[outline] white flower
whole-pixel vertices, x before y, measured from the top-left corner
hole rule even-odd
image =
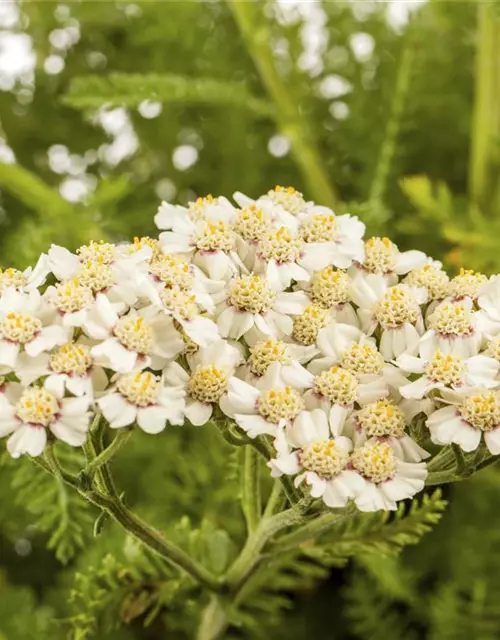
[[[498,392],[482,388],[470,389],[464,394],[453,394],[449,391],[446,395],[446,399],[452,405],[439,409],[430,415],[426,423],[430,431],[432,441],[440,445],[457,444],[466,452],[477,450],[483,434],[485,443],[492,456],[500,453],[500,398]]]
[[[305,243],[301,265],[311,271],[319,270],[332,265],[340,269],[348,269],[354,261],[361,262],[364,257],[364,247],[362,239],[365,231],[365,226],[357,217],[347,214],[338,216],[330,211],[323,213],[313,213],[306,217],[302,218],[300,225],[300,231]]]
[[[283,187],[278,185],[273,189],[269,190],[267,194],[260,196],[256,201],[240,192],[236,192],[233,196],[235,201],[243,208],[249,208],[253,206],[263,211],[270,217],[272,221],[280,225],[283,225],[293,232],[297,231],[299,223],[297,217],[312,210],[318,210],[323,211],[326,207],[316,207],[315,203],[305,201],[302,193],[292,187]]]
[[[7,442],[7,448],[12,457],[17,458],[26,453],[32,456],[39,456],[43,451],[47,442],[47,428],[58,439],[74,447],[80,446],[85,442],[91,414],[88,410],[89,406],[89,398],[85,396],[66,398],[55,389],[50,389],[45,385],[41,387],[30,387],[24,388],[20,385],[10,383],[5,392],[0,393],[0,435],[5,436],[11,434]]]
[[[483,386],[487,388],[493,388],[499,386],[500,382],[496,379],[500,370],[500,363],[494,359],[484,355],[479,355],[468,358],[463,358],[452,353],[444,354],[437,350],[429,361],[407,354],[403,354],[396,360],[396,364],[405,372],[421,375],[418,379],[406,385],[402,386],[399,390],[403,397],[421,399],[434,389],[442,389],[448,386],[456,391],[465,390],[469,387]]]
[[[32,359],[22,352],[19,357],[19,366],[15,371],[22,385],[28,386],[43,376],[47,376],[45,383],[47,389],[56,390],[58,395],[62,395],[65,388],[77,397],[85,395],[92,399],[94,395],[103,391],[108,386],[108,379],[102,367],[96,366],[93,362],[90,346],[80,342],[74,343],[69,342],[57,347],[50,353],[43,353]]]
[[[239,340],[254,328],[263,336],[278,338],[291,335],[293,330],[293,322],[289,315],[301,315],[308,303],[307,295],[302,292],[284,292],[278,293],[272,288],[264,277],[256,274],[250,274],[235,279],[229,282],[225,293],[226,299],[219,304],[217,311],[218,316],[217,321],[221,337]]]
[[[364,277],[358,277],[353,280],[351,288],[351,298],[359,307],[358,314],[360,318],[362,329],[371,336],[379,324],[383,330],[380,340],[380,350],[386,360],[390,360],[406,352],[412,352],[416,350],[420,336],[423,331],[423,321],[419,305],[426,302],[427,296],[425,290],[411,287],[405,284],[401,284],[389,287],[383,275],[371,274]]]
[[[80,327],[85,323],[90,309],[94,305],[95,298],[92,290],[89,286],[82,284],[78,278],[63,281],[54,286],[49,286],[43,296],[46,304],[56,310],[62,325],[66,327]]]
[[[408,462],[419,462],[429,457],[429,453],[422,448],[405,432],[406,425],[409,421],[402,406],[399,406],[389,399],[380,399],[363,407],[354,414],[352,419],[345,429],[346,435],[350,436],[357,448],[369,440],[387,442],[392,448],[398,457]],[[349,426],[352,430],[350,433]]]
[[[428,330],[421,338],[418,346],[420,357],[426,360],[430,360],[434,353],[439,350],[444,354],[452,353],[463,358],[467,358],[477,354],[479,350],[482,336],[477,329],[477,321],[476,314],[473,309],[473,302],[469,297],[459,301],[442,301],[429,316],[427,322]]]
[[[476,315],[477,327],[479,331],[490,336],[496,336],[500,331],[500,275],[496,275],[491,277],[487,283],[481,286],[478,292],[477,302],[480,309]]]
[[[398,388],[402,384],[406,384],[406,377],[394,366],[386,362],[378,350],[374,339],[368,337],[360,330],[354,326],[337,323],[323,329],[318,333],[317,345],[320,357],[313,359],[308,366],[309,371],[317,375],[327,371],[331,371],[333,367],[339,367],[356,375],[358,382],[356,393],[356,399],[361,405],[389,395],[389,388]]]
[[[299,283],[299,286],[307,292],[313,304],[327,310],[337,323],[350,324],[354,326],[359,326],[359,321],[351,301],[350,291],[351,287],[351,279],[347,272],[330,266],[327,266],[322,269],[313,272],[310,281],[306,283]]]
[[[149,372],[134,372],[119,376],[113,389],[105,395],[100,397],[97,403],[108,423],[111,428],[121,428],[136,423],[145,433],[156,434],[165,429],[167,422],[176,425],[182,424],[184,418],[185,390],[180,386],[174,387],[166,386],[161,378]]]
[[[19,361],[19,355],[23,352],[30,358],[34,358],[44,352],[51,350],[54,346],[68,342],[69,330],[59,325],[56,321],[56,315],[54,311],[46,307],[38,290],[34,290],[27,293],[19,292],[12,288],[6,288],[0,300],[0,374],[15,370],[21,374],[22,367]]]
[[[425,289],[427,292],[428,300],[433,301],[441,301],[449,295],[450,280],[448,275],[442,268],[442,262],[431,260],[425,265],[410,271],[403,282],[412,287]]]
[[[212,279],[217,280],[226,280],[241,271],[245,272],[246,268],[238,257],[236,250],[236,237],[229,223],[221,219],[202,219],[195,222],[187,217],[173,220],[172,231],[167,231],[160,234],[160,242],[164,252],[173,255],[179,254],[188,257]]]
[[[292,282],[309,281],[310,273],[301,265],[302,251],[304,243],[301,237],[292,233],[283,226],[278,228],[271,228],[263,234],[256,246],[255,258],[252,270],[257,273],[265,273],[267,280],[272,288],[277,291],[281,291],[289,287]]]
[[[304,388],[310,385],[311,375],[302,365],[310,360],[316,352],[315,347],[302,345],[269,338],[258,342],[250,348],[250,353],[246,363],[238,369],[237,375],[250,384],[259,387],[266,373],[271,365],[278,365],[279,373],[284,383],[297,388]]]
[[[177,205],[173,205],[164,201],[161,203],[154,220],[157,227],[161,230],[172,229],[175,222],[188,218],[195,222],[204,218],[219,219],[227,221],[234,215],[234,207],[227,198],[222,196],[214,198],[211,194],[205,197],[200,197],[195,201],[189,202],[187,207]]]
[[[276,363],[271,365],[261,380],[259,389],[235,377],[229,379],[227,396],[221,398],[220,407],[225,414],[233,418],[240,427],[252,438],[263,434],[276,435],[278,426],[290,424],[305,407],[304,401],[299,391],[291,386],[285,384],[281,376],[280,365]]]
[[[91,353],[96,363],[109,368],[118,373],[128,373],[136,369],[143,369],[150,366],[156,370],[161,369],[169,359],[176,357],[184,348],[184,343],[174,326],[171,318],[149,307],[138,310],[131,309],[127,315],[119,317],[112,305],[105,295],[98,297],[83,328],[88,336],[101,342],[92,348]]]
[[[310,487],[310,495],[315,498],[321,498],[328,507],[337,508],[346,506],[349,499],[353,498],[363,489],[364,483],[357,473],[349,469],[350,452],[352,448],[351,441],[339,433],[335,425],[331,425],[326,414],[318,409],[311,412],[304,411],[300,413],[291,426],[278,428],[275,443],[277,457],[268,463],[274,478],[284,474],[296,476],[294,485],[298,486],[305,481]]]
[[[412,497],[424,488],[427,472],[425,463],[406,462],[397,457],[390,444],[376,439],[369,440],[361,447],[357,448],[352,452],[350,460],[351,467],[357,472],[364,482],[363,488],[357,491],[355,503],[359,510],[368,512],[380,510],[396,510],[398,501]]]
[[[0,270],[0,293],[7,288],[13,288],[19,291],[29,292],[36,289],[45,283],[47,277],[50,272],[48,257],[44,252],[40,257],[34,268],[30,267],[22,271],[12,268],[8,268],[4,270]]]
[[[175,362],[169,363],[164,371],[164,377],[166,382],[171,385],[184,388],[186,395],[185,417],[193,424],[199,426],[206,424],[211,418],[214,405],[223,400],[228,390],[229,382],[242,358],[241,351],[224,341],[220,340],[207,347],[199,349],[194,355],[188,358],[190,367],[190,371],[185,370],[181,365]]]
[[[351,270],[354,277],[356,270],[361,274],[376,274],[389,276],[388,283],[393,284],[397,283],[397,277],[406,274],[415,269],[418,269],[429,263],[429,259],[424,252],[412,250],[404,252],[400,252],[397,246],[386,237],[373,237],[364,242],[365,257]]]

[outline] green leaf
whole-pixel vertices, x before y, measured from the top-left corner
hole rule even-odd
[[[194,78],[169,74],[131,74],[115,73],[107,76],[90,75],[77,77],[72,80],[63,101],[66,105],[79,109],[96,109],[104,105],[136,107],[145,100],[150,100],[165,103],[172,103],[239,107],[247,109],[259,115],[269,115],[272,109],[268,103],[251,95],[243,84],[228,82],[211,78]]]
[[[47,218],[55,218],[65,214],[69,215],[72,211],[73,207],[59,195],[59,193],[48,185],[38,177],[29,171],[18,165],[12,164],[0,164],[0,188],[8,192],[28,207]]]

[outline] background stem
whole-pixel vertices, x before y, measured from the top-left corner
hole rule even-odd
[[[325,169],[325,164],[318,153],[316,143],[306,122],[300,113],[296,98],[292,94],[289,87],[278,71],[271,45],[271,32],[259,14],[261,10],[261,2],[243,2],[236,0],[228,0],[228,5],[240,29],[264,86],[275,104],[274,117],[281,132],[291,140],[293,155],[313,199],[325,206],[334,207],[339,199]]]

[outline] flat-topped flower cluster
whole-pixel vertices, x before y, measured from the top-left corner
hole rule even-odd
[[[500,452],[500,278],[464,270],[451,279],[439,263],[419,251],[402,252],[387,238],[364,238],[365,225],[358,219],[306,201],[297,189],[277,187],[255,200],[240,193],[234,194],[234,204],[224,197],[199,198],[185,207],[162,203],[155,218],[160,237],[135,239],[133,243],[90,243],[74,253],[55,245],[28,270],[6,269],[0,273],[0,436],[8,436],[7,447],[12,456],[39,456],[54,438],[76,447],[84,445],[93,417],[102,414],[112,430],[134,426],[155,435],[170,425],[205,425],[215,418],[252,438],[267,438],[273,445],[276,455],[268,462],[272,476],[293,475],[296,487],[334,509],[353,501],[360,511],[395,510],[397,502],[422,491],[427,477],[426,462],[436,445],[456,444],[467,453],[484,446],[493,456]]]

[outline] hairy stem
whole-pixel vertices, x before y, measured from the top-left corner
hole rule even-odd
[[[211,599],[202,614],[199,628],[196,636],[196,640],[216,640],[221,637],[227,628],[229,623],[226,615],[218,597],[213,595]]]
[[[241,500],[243,512],[247,523],[247,528],[249,533],[253,532],[257,527],[261,517],[261,494],[259,468],[259,458],[257,452],[253,448],[246,446],[243,451],[244,458],[243,463],[241,490]]]
[[[279,73],[271,46],[271,34],[266,23],[259,14],[261,2],[243,2],[236,0],[228,0],[228,5],[240,29],[264,86],[275,103],[275,118],[279,128],[291,141],[294,158],[314,199],[327,206],[334,207],[338,198],[325,169],[325,164],[317,151],[317,145],[299,109],[296,98],[290,91],[289,85]]]
[[[390,175],[391,167],[396,151],[398,138],[407,95],[410,88],[411,72],[415,55],[415,44],[412,30],[410,25],[407,33],[400,58],[391,104],[389,108],[389,115],[382,144],[380,150],[369,195],[369,201],[373,203],[382,202]]]
[[[91,461],[89,461],[84,471],[87,475],[92,475],[104,465],[109,462],[129,439],[133,431],[130,430],[123,429],[118,431],[109,446],[96,455]]]

